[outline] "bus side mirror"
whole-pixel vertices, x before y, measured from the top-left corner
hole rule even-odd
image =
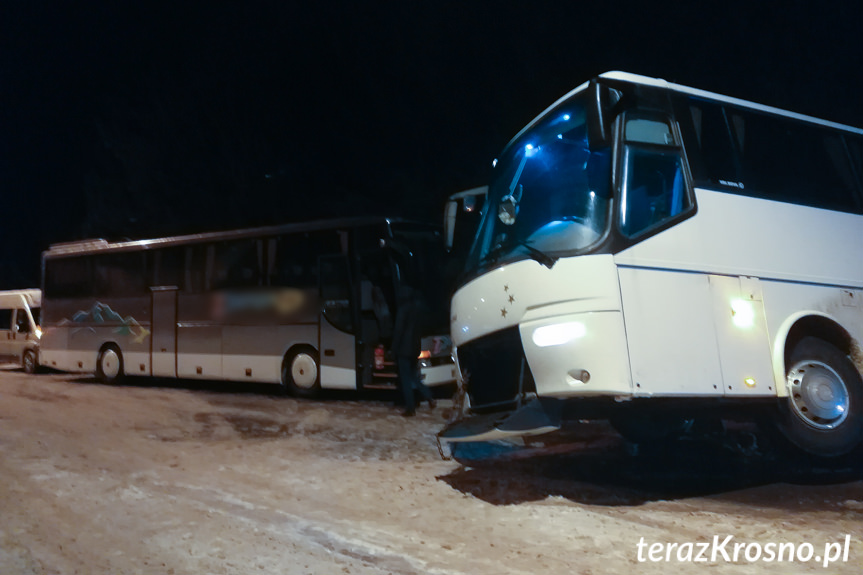
[[[448,252],[451,251],[454,243],[455,228],[457,219],[458,205],[458,200],[451,200],[446,203],[444,221],[444,236],[445,248]]]
[[[594,148],[610,146],[611,142],[611,126],[613,122],[613,109],[621,97],[621,92],[592,80],[588,89],[589,94],[588,127],[588,137],[590,146]]]

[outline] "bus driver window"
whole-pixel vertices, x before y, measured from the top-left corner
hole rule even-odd
[[[620,216],[620,229],[627,237],[635,236],[668,220],[688,208],[688,199],[686,195],[679,148],[675,144],[673,134],[668,122],[636,118],[627,120],[626,125]]]

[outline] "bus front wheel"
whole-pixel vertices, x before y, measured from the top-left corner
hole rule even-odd
[[[25,373],[30,374],[34,374],[38,369],[38,364],[37,355],[34,350],[26,350],[23,355],[22,360],[22,366]]]
[[[805,337],[793,348],[786,375],[787,397],[780,403],[777,418],[777,426],[787,440],[803,451],[816,456],[834,457],[847,454],[863,441],[863,381],[850,359],[840,350],[826,341],[812,337]]]
[[[115,384],[121,379],[124,373],[123,364],[123,359],[121,351],[115,345],[107,345],[100,350],[97,360],[97,377],[103,384]]]
[[[286,356],[282,366],[282,384],[286,391],[295,397],[314,397],[320,392],[320,367],[318,354],[312,347],[302,347],[289,352]]]

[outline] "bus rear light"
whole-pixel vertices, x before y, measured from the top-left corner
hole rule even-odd
[[[422,350],[419,355],[417,359],[427,359],[431,358],[431,352],[428,350]]]

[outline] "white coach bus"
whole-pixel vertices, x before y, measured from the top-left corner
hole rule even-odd
[[[63,371],[93,373],[108,384],[125,375],[230,380],[279,384],[294,395],[313,396],[321,389],[394,388],[397,376],[390,352],[400,285],[408,283],[423,290],[433,318],[442,318],[440,333],[446,333],[446,298],[436,284],[443,249],[439,229],[430,225],[378,218],[358,218],[115,243],[99,240],[54,245],[43,254],[43,331],[41,357],[43,365]],[[420,363],[427,385],[454,383],[455,377],[448,335],[424,337]]]
[[[470,441],[557,430],[562,419],[608,418],[623,435],[637,441],[672,434],[703,415],[769,417],[792,443],[810,453],[826,457],[850,453],[863,439],[863,130],[654,79],[612,71],[580,86],[539,115],[507,145],[495,166],[482,219],[451,307],[451,331],[461,384],[469,399],[468,417],[441,431],[443,441]]]

